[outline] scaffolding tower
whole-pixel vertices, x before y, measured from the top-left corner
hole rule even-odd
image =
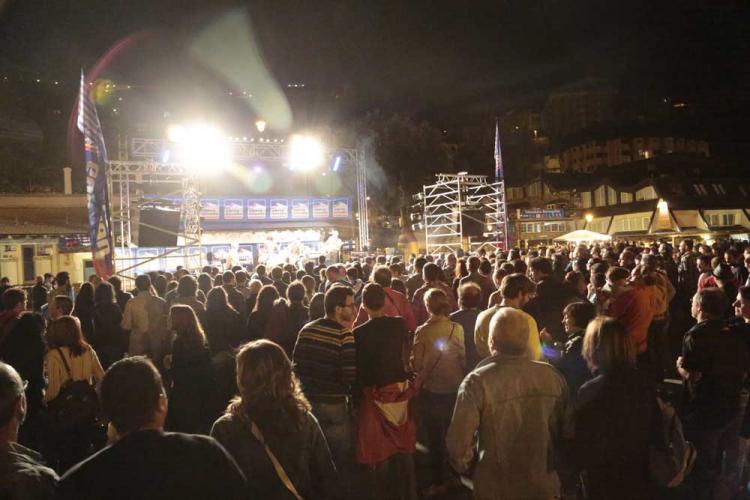
[[[423,220],[427,254],[455,252],[459,250],[475,251],[483,247],[495,251],[507,248],[507,225],[504,182],[500,181],[492,183],[488,182],[488,177],[483,175],[460,174],[436,174],[437,183],[423,186]],[[470,216],[466,212],[477,210],[481,211],[481,218],[478,222],[482,224],[485,230],[482,237],[469,237],[464,239],[463,219]]]

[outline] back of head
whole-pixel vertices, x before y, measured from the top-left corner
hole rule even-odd
[[[528,294],[536,292],[536,286],[529,278],[522,274],[515,273],[507,276],[502,281],[500,289],[501,296],[505,299],[517,299],[522,292]]]
[[[441,272],[439,266],[433,263],[426,263],[422,270],[424,281],[429,282],[434,282],[438,280],[440,276]]]
[[[585,329],[590,322],[596,317],[596,306],[590,302],[586,301],[587,302],[575,302],[567,305],[563,311],[564,315],[568,315],[572,320],[574,324],[577,328]]]
[[[693,299],[704,316],[704,319],[717,319],[723,316],[729,304],[726,294],[721,289],[710,287],[697,291]]]
[[[4,310],[12,310],[18,307],[20,308],[25,306],[26,296],[25,292],[21,288],[13,288],[9,288],[4,291],[1,298]]]
[[[151,287],[151,277],[145,274],[144,275],[140,275],[136,277],[135,282],[136,287],[139,292],[146,292],[150,291]]]
[[[527,318],[522,312],[513,308],[508,307],[500,309],[495,313],[490,322],[490,333],[489,346],[492,353],[513,356],[517,356],[524,355],[528,350],[529,324]]]
[[[274,302],[279,298],[279,293],[275,286],[271,285],[264,285],[258,294],[255,307],[256,311],[270,312]]]
[[[221,287],[216,287],[211,289],[207,295],[206,302],[206,310],[210,312],[219,312],[224,313],[228,309],[233,309],[230,303],[229,305],[226,291]]]
[[[70,315],[73,309],[73,301],[69,296],[65,295],[56,295],[53,299],[55,306],[59,311],[61,315]]]
[[[606,374],[635,367],[636,351],[624,325],[616,319],[604,316],[600,316],[591,321],[586,330],[582,351],[583,356],[592,372],[596,372]]]
[[[66,347],[70,349],[71,354],[75,356],[80,356],[88,349],[88,345],[85,341],[82,333],[80,324],[78,319],[72,316],[62,316],[51,321],[47,327],[46,338],[48,346],[51,349]]]
[[[492,270],[492,266],[491,262],[487,259],[482,259],[480,263],[479,270],[483,274],[487,275],[491,274]]]
[[[529,266],[531,270],[539,273],[543,275],[551,275],[553,271],[552,262],[548,259],[544,257],[535,257],[530,261]]]
[[[472,272],[477,272],[481,264],[479,257],[473,256],[471,256],[467,261],[467,267],[469,272],[474,273]]]
[[[387,266],[377,266],[371,276],[371,281],[376,283],[384,287],[390,287],[392,276],[391,272]]]
[[[94,300],[96,304],[110,304],[115,303],[115,292],[114,288],[111,283],[107,282],[103,282],[95,289],[94,296]]]
[[[222,275],[222,281],[224,285],[234,285],[236,282],[235,274],[231,271],[225,271]]]
[[[438,316],[447,316],[451,311],[450,303],[447,296],[443,290],[436,288],[432,288],[427,291],[424,296],[424,301],[427,311],[433,315]]]
[[[100,394],[102,410],[121,436],[138,430],[152,423],[159,407],[159,400],[165,394],[160,375],[152,363],[145,357],[137,356],[123,359],[110,366],[103,378],[100,389]]]
[[[384,307],[386,298],[385,292],[383,287],[376,283],[369,283],[364,288],[362,294],[362,304],[368,309],[374,311],[379,311]]]
[[[111,276],[108,280],[108,281],[114,288],[116,293],[121,291],[122,283],[120,278],[116,276]]]
[[[414,267],[416,272],[421,272],[428,260],[424,257],[420,256],[415,261]]]
[[[193,297],[196,295],[198,288],[198,284],[195,278],[189,275],[187,275],[180,278],[177,288],[177,295],[180,297],[184,297],[188,298]]]
[[[309,308],[310,320],[312,321],[321,318],[325,316],[324,300],[325,296],[323,293],[315,293],[310,300]]]
[[[16,415],[17,402],[24,396],[24,384],[20,376],[14,368],[7,364],[0,362],[0,430]]]
[[[468,282],[460,286],[458,290],[459,304],[466,309],[471,309],[479,307],[481,303],[482,294],[481,289],[479,286],[472,282]]]
[[[290,302],[299,303],[303,301],[305,297],[306,291],[305,287],[302,282],[298,281],[293,281],[287,288],[286,293],[287,297]]]
[[[284,272],[282,268],[277,266],[271,269],[271,278],[276,281],[277,281],[281,280],[283,273]]]

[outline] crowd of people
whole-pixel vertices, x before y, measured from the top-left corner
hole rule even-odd
[[[730,240],[707,245],[685,240],[679,246],[614,243],[406,257],[375,255],[328,264],[325,257],[277,266],[147,273],[126,284],[118,277],[92,279],[75,288],[66,272],[40,277],[30,291],[0,283],[0,498],[132,498],[385,499],[448,498],[723,499],[744,498],[750,427],[748,408],[750,357],[750,245]],[[684,437],[688,456],[663,445],[665,414],[669,436]],[[657,459],[666,455],[678,463],[668,481],[655,471]]]

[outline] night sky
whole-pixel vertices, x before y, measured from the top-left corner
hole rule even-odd
[[[687,96],[714,94],[745,96],[750,88],[748,61],[750,42],[746,2],[554,0],[480,1],[274,1],[240,2],[225,0],[121,0],[99,1],[0,0],[0,69],[17,68],[48,78],[75,81],[81,66],[89,69],[113,44],[131,34],[146,31],[146,39],[131,46],[106,69],[105,76],[173,96],[225,90],[217,79],[188,56],[186,48],[199,30],[225,11],[246,5],[265,61],[282,88],[289,82],[304,82],[309,90],[344,97],[354,113],[377,108],[442,116],[540,104],[549,90],[586,78],[602,78],[625,92]]]

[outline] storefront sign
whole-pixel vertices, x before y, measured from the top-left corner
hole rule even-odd
[[[519,220],[524,221],[533,220],[556,219],[565,218],[565,209],[540,209],[534,208],[532,209],[519,209],[518,214]]]

